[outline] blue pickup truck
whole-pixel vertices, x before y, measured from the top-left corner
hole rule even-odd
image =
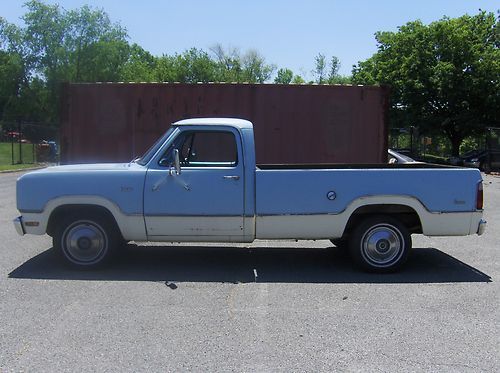
[[[411,235],[446,236],[482,234],[484,230],[482,179],[479,170],[425,164],[331,165],[256,165],[252,124],[247,120],[222,118],[205,118],[177,121],[143,156],[125,164],[92,164],[51,167],[22,175],[17,182],[17,207],[22,215],[13,220],[19,234],[48,234],[53,237],[53,246],[70,265],[79,268],[93,268],[108,262],[125,241],[251,242],[256,239],[328,239],[349,251],[354,261],[365,269],[376,272],[394,271],[404,263],[411,248]]]

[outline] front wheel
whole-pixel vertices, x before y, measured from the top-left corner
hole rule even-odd
[[[109,220],[97,214],[86,214],[83,216],[70,216],[57,227],[53,240],[53,246],[60,254],[63,259],[71,266],[78,269],[93,269],[101,266],[105,264],[109,261],[119,242],[119,236],[115,227]]]
[[[389,216],[375,216],[363,220],[354,230],[349,243],[349,249],[352,259],[360,266],[366,270],[379,273],[392,272],[396,271],[403,265],[407,258],[412,245],[410,233],[406,227],[397,220]]]

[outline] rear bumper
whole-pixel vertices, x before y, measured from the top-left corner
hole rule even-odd
[[[478,235],[482,235],[484,232],[486,228],[487,222],[485,220],[481,219],[478,225],[477,233]]]
[[[16,217],[13,221],[14,226],[18,234],[22,236],[26,233],[23,222],[23,220],[22,216]]]

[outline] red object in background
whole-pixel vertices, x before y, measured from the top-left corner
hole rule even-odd
[[[250,120],[254,125],[257,163],[387,163],[387,132],[388,88],[367,86],[240,84],[115,83],[81,84],[64,84],[61,106],[61,163],[124,162],[142,154],[152,143],[168,129],[171,123],[183,119],[197,117],[232,117]]]

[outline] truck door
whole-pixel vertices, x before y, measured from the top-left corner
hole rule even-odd
[[[176,236],[179,240],[236,241],[241,240],[243,233],[244,195],[244,169],[241,140],[238,130],[228,127],[219,127],[212,129],[202,128],[198,129],[178,127],[182,130],[179,134],[149,168],[146,177],[144,195],[144,213],[148,239],[155,240],[175,240]],[[175,173],[173,149],[178,149],[181,170],[180,174]]]

